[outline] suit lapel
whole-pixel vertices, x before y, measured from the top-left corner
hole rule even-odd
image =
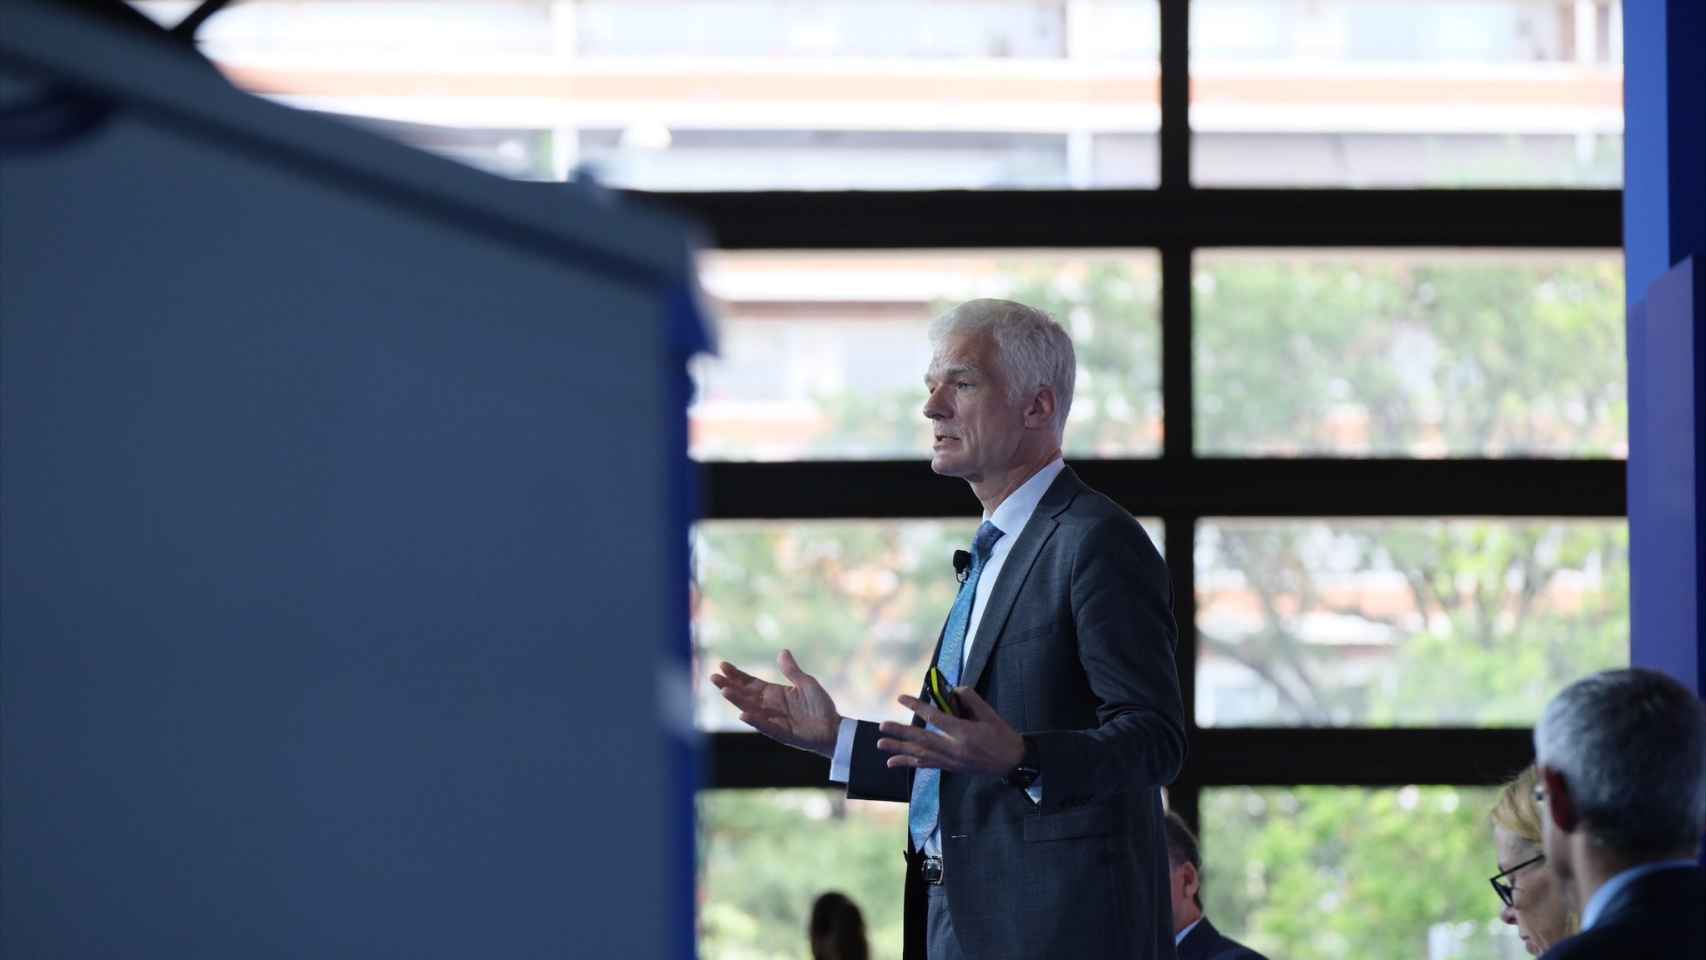
[[[1058,517],[1084,488],[1070,467],[1064,467],[1046,492],[1006,558],[982,615],[967,664],[960,680],[962,686],[977,687],[997,642],[1034,563],[1043,548],[1059,525]]]

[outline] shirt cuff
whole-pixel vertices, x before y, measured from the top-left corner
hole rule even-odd
[[[1042,797],[1042,788],[1043,778],[1039,775],[1037,779],[1026,789],[1026,793],[1034,803],[1040,805]]]
[[[829,773],[830,782],[846,784],[850,778],[851,757],[858,721],[851,718],[842,718],[840,725]]]

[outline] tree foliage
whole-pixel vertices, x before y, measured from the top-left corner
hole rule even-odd
[[[1491,790],[1448,787],[1411,787],[1377,790],[1302,787],[1207,790],[1202,799],[1205,911],[1219,927],[1270,956],[1299,960],[1345,960],[1368,957],[1492,960],[1522,951],[1495,918],[1499,904],[1485,878],[1496,872],[1485,817],[1493,796]]]

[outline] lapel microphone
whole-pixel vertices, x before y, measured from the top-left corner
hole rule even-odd
[[[970,552],[965,550],[954,550],[952,561],[957,581],[962,585],[966,583],[969,577],[969,572],[972,561],[972,556]]]

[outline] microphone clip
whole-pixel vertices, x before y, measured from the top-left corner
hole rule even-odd
[[[970,552],[965,550],[955,550],[952,559],[956,580],[962,585],[966,583],[969,578],[969,574],[972,561],[972,556]]]

